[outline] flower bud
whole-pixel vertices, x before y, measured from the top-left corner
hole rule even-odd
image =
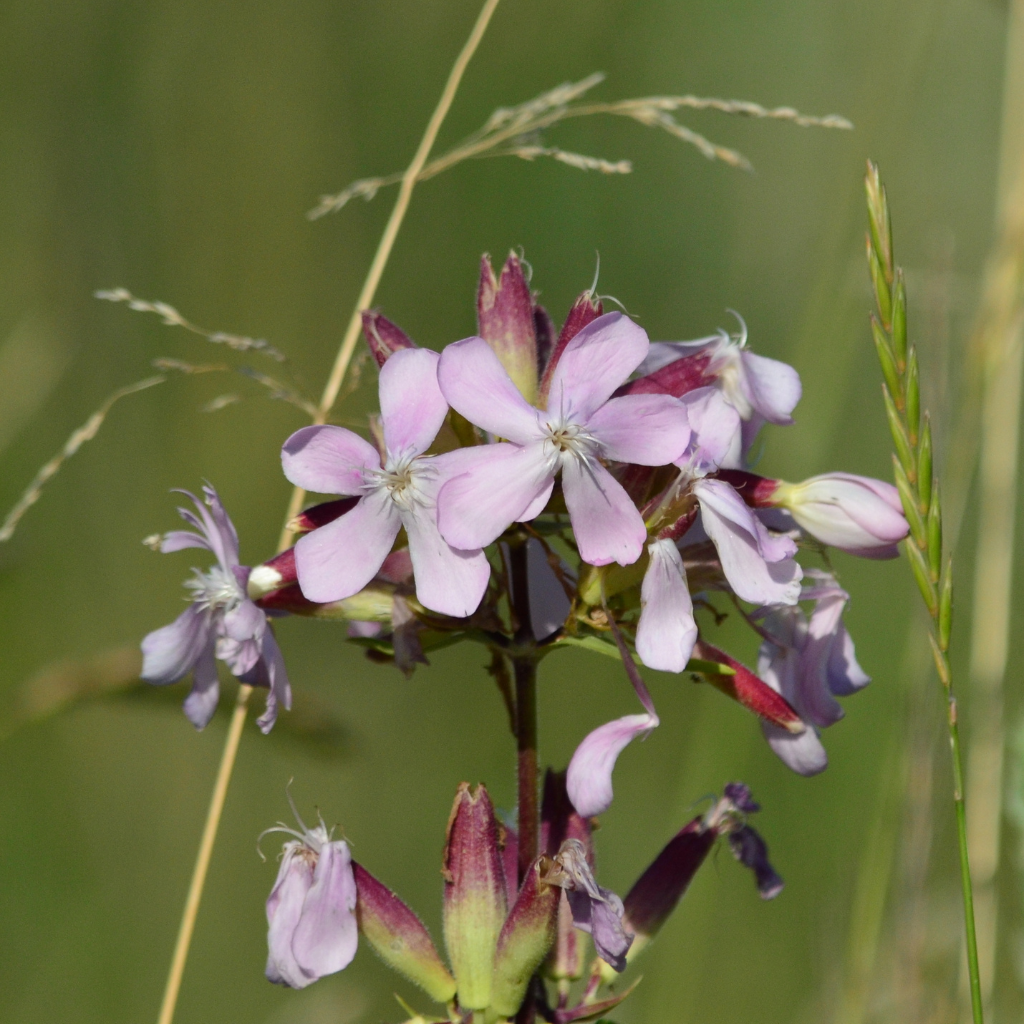
[[[537,342],[531,293],[516,254],[511,253],[505,263],[500,278],[496,278],[488,256],[484,255],[481,260],[481,272],[477,300],[478,325],[479,333],[494,351],[509,376],[527,401],[533,404],[537,390]]]
[[[362,326],[365,339],[379,367],[383,366],[389,356],[398,350],[417,347],[413,341],[396,325],[374,310],[363,310],[362,315]]]
[[[712,353],[706,349],[677,359],[647,374],[625,384],[616,393],[617,395],[654,394],[667,394],[678,398],[696,389],[713,384],[717,375],[708,371]]]
[[[359,929],[363,936],[387,964],[421,987],[437,1002],[444,1003],[452,999],[456,990],[455,981],[444,965],[425,926],[411,909],[390,890],[357,863],[352,862],[357,892],[356,915]]]
[[[519,1010],[531,978],[544,960],[555,940],[561,890],[543,880],[541,874],[547,858],[541,857],[534,861],[528,870],[516,900],[501,930],[496,947],[490,1009],[499,1014],[511,1017]]]
[[[538,394],[537,405],[542,408],[546,405],[553,375],[561,354],[572,339],[581,330],[603,314],[603,304],[594,295],[591,290],[582,293],[576,300],[570,310],[544,368]]]
[[[443,874],[446,882],[444,897],[444,933],[450,961],[457,981],[460,1007],[471,1010],[484,1009],[490,1005],[494,953],[507,910],[498,824],[486,789],[482,784],[472,793],[468,782],[459,786],[449,821],[443,863]]]

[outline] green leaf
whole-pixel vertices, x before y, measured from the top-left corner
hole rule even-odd
[[[584,636],[565,636],[549,646],[553,647],[566,646],[580,647],[615,659],[621,661],[621,657],[615,644],[601,639],[592,635]]]
[[[953,604],[953,587],[952,558],[947,560],[946,568],[942,581],[939,602],[938,628],[940,649],[944,654],[948,649],[951,631]]]

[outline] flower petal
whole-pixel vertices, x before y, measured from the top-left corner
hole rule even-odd
[[[651,714],[633,714],[604,724],[589,734],[577,748],[567,769],[566,786],[571,801],[579,814],[586,818],[604,813],[611,805],[613,797],[612,774],[618,756],[634,738],[645,735],[659,725],[658,716]]]
[[[742,368],[750,403],[757,412],[768,422],[780,425],[788,425],[794,422],[791,415],[802,394],[802,387],[799,375],[794,368],[783,362],[758,355],[744,349],[741,353]]]
[[[380,370],[379,394],[385,444],[388,451],[394,457],[421,454],[431,445],[447,414],[448,408],[437,382],[438,354],[430,349],[414,348],[395,352]]]
[[[640,364],[649,350],[649,341],[645,331],[622,313],[612,312],[598,317],[577,333],[561,355],[553,375],[548,396],[548,413],[562,413],[577,421],[586,421],[601,407]]]
[[[690,658],[697,635],[697,627],[694,620],[692,602],[680,553],[674,542],[669,540],[660,540],[649,545],[650,561],[641,586],[641,613],[636,632],[636,651],[643,663],[653,669],[678,673],[683,671]]]
[[[429,505],[416,505],[411,511],[402,513],[402,521],[407,533],[418,600],[427,608],[445,615],[465,617],[475,612],[486,590],[490,575],[490,565],[482,549],[456,549],[444,540],[437,527],[436,490],[430,495],[431,483],[436,488],[437,481],[430,481],[422,485],[429,499]]]
[[[292,939],[292,950],[296,962],[304,973],[314,980],[341,970],[351,962],[357,949],[357,927],[355,909],[357,894],[348,846],[344,841],[327,842],[321,847],[313,877],[313,882],[306,895],[301,914]]]
[[[562,484],[565,500],[581,558],[587,563],[598,566],[616,562],[622,565],[632,564],[640,557],[647,534],[643,519],[624,489],[598,461],[592,460],[585,463],[575,456],[569,455],[562,459]]]
[[[667,395],[645,394],[612,398],[589,417],[586,428],[601,444],[604,456],[615,461],[653,466],[667,465],[681,456],[689,443],[691,432],[686,413],[686,408],[680,400]]]
[[[704,479],[697,482],[693,488],[700,503],[704,529],[715,545],[726,577],[737,595],[744,600],[760,604],[795,604],[799,598],[802,570],[797,562],[787,559],[768,564],[761,552],[760,524],[732,487],[721,481]]]
[[[162,536],[159,548],[161,553],[171,553],[190,548],[200,548],[212,551],[210,544],[204,537],[191,531],[170,531]]]
[[[303,909],[305,898],[312,884],[313,869],[307,857],[301,853],[302,843],[290,842],[285,845],[285,850],[274,886],[265,904],[268,923],[268,956],[265,975],[271,982],[301,989],[313,982],[314,978],[306,976],[298,965],[292,950],[292,940]]]
[[[237,532],[215,489],[207,484],[203,488],[205,503],[209,511],[209,518],[213,524],[210,539],[213,549],[222,563],[227,568],[233,568],[239,564],[239,544]]]
[[[268,734],[275,723],[279,708],[283,706],[285,710],[290,710],[292,701],[291,688],[282,653],[272,630],[268,628],[263,635],[261,664],[262,672],[266,679],[267,693],[265,710],[256,723],[264,734]]]
[[[223,619],[224,634],[234,640],[241,641],[260,638],[266,623],[266,615],[250,600],[243,600],[236,608],[225,613]]]
[[[438,375],[440,389],[448,403],[469,421],[499,437],[521,444],[526,444],[543,436],[538,419],[540,412],[529,404],[518,390],[492,349],[483,338],[473,337],[448,345],[441,354]]]
[[[296,566],[300,588],[307,599],[319,603],[326,603],[347,598],[358,592],[372,579],[388,554],[402,523],[397,510],[387,491],[377,490],[366,496],[349,512],[330,523],[300,538],[295,547]]]
[[[811,776],[824,771],[828,764],[828,758],[816,729],[810,726],[797,736],[779,726],[761,720],[762,731],[772,750],[790,769],[804,776]],[[799,703],[798,685],[801,666],[799,652],[791,647],[784,647],[765,641],[761,646],[758,663],[758,676],[770,687],[790,702]]]
[[[209,643],[210,623],[208,613],[190,604],[183,613],[172,623],[148,634],[142,641],[143,665],[141,676],[143,680],[156,685],[166,685],[180,680],[191,670]]]
[[[216,709],[219,698],[219,683],[214,652],[214,646],[212,641],[202,652],[194,667],[192,689],[183,703],[184,713],[197,730],[202,730],[208,724]]]
[[[725,398],[719,389],[712,387],[703,387],[687,393],[681,399],[687,410],[688,419],[692,431],[691,450],[686,457],[696,463],[699,468],[708,471],[723,465],[741,449],[741,423],[739,413]]]
[[[466,550],[480,549],[493,542],[513,522],[517,521],[551,486],[556,468],[547,457],[542,442],[523,447],[507,444],[484,445],[460,451],[458,465],[462,472],[442,485],[437,498],[438,524],[442,536],[454,547]]]
[[[366,469],[380,468],[380,455],[372,445],[351,431],[337,426],[321,425],[302,428],[291,435],[283,445],[281,456],[284,475],[292,483],[309,491],[347,495],[361,494],[364,487]]]

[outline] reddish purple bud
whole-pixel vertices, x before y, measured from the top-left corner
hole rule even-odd
[[[484,1009],[490,1005],[494,956],[498,938],[506,916],[507,906],[499,836],[499,826],[486,789],[482,784],[472,793],[468,782],[459,786],[449,821],[443,863],[445,883],[444,904],[444,933],[449,956],[458,985],[459,1002],[462,1009]]]
[[[412,579],[413,571],[411,556],[408,548],[400,548],[388,554],[384,560],[376,578],[395,584],[408,582]]]
[[[532,404],[536,396],[538,371],[537,366],[537,344],[532,297],[519,260],[512,252],[505,263],[500,278],[496,278],[488,254],[481,257],[481,271],[477,300],[478,327],[479,333],[493,350],[507,373],[527,401]]]
[[[361,313],[363,333],[370,349],[379,367],[382,367],[391,354],[402,349],[417,348],[416,344],[396,325],[374,310],[365,310]]]
[[[251,570],[247,584],[247,590],[251,599],[256,600],[272,592],[297,583],[297,576],[295,564],[294,548],[289,548],[261,565],[255,567]]]
[[[502,848],[502,863],[507,899],[509,903],[513,903],[519,890],[518,877],[518,835],[516,831],[504,825]]]
[[[323,526],[333,521],[353,509],[360,499],[356,496],[337,499],[312,506],[302,511],[289,522],[288,527],[293,534],[304,534]]]
[[[755,508],[767,508],[774,507],[775,503],[771,500],[781,481],[763,477],[742,470],[726,469],[719,470],[716,476],[732,486],[748,506]]]
[[[589,290],[582,293],[573,304],[566,319],[550,356],[546,362],[538,392],[538,404],[542,409],[546,405],[551,382],[555,368],[565,348],[576,334],[594,320],[603,314],[603,304]]]
[[[533,309],[534,329],[536,338],[538,375],[542,373],[549,359],[555,341],[556,333],[552,320],[544,307],[539,305],[534,305]]]
[[[618,389],[615,395],[658,394],[667,394],[678,398],[695,389],[713,384],[717,375],[707,371],[712,358],[710,351],[701,351],[673,361],[649,374],[627,383]]]
[[[623,925],[635,934],[634,956],[656,934],[684,894],[694,876],[714,844],[717,834],[714,830],[705,828],[703,818],[697,816],[681,829],[668,843],[634,885],[624,899],[625,913]]]
[[[765,720],[779,726],[794,735],[802,733],[806,727],[799,715],[785,699],[746,667],[724,652],[702,640],[698,640],[694,647],[693,658],[726,666],[733,671],[729,674],[706,672],[705,678],[724,693]]]
[[[519,1010],[532,977],[546,957],[554,942],[561,889],[542,880],[541,871],[549,862],[545,856],[534,861],[526,873],[521,889],[499,935],[495,954],[491,1009],[501,1015],[511,1017]]]
[[[444,1003],[452,999],[456,990],[455,981],[444,965],[426,928],[415,913],[389,889],[357,863],[353,862],[357,894],[356,914],[359,930],[385,963],[422,988],[437,1002]]]
[[[746,825],[729,834],[729,844],[736,859],[754,872],[756,884],[762,899],[769,900],[779,895],[784,885],[782,878],[776,873],[768,859],[768,847],[763,838],[751,827]]]

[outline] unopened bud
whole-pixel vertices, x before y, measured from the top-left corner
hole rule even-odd
[[[527,401],[532,404],[537,394],[537,342],[532,297],[519,260],[513,252],[506,261],[499,278],[496,278],[488,256],[482,256],[477,302],[478,325],[479,333],[494,351],[511,379]]]
[[[507,910],[505,886],[499,841],[499,829],[486,788],[482,784],[472,793],[468,783],[462,783],[457,793],[448,826],[443,871],[445,879],[444,908],[444,933],[450,961],[457,981],[460,1007],[471,1010],[484,1009],[490,1005],[494,954]]]
[[[544,368],[539,389],[537,404],[543,409],[546,405],[555,368],[564,350],[571,340],[586,326],[603,314],[603,303],[589,290],[582,293],[576,300],[570,310]]]
[[[310,532],[331,522],[348,512],[360,501],[359,496],[338,499],[312,506],[302,511],[288,523],[288,529],[293,534],[302,534]]]
[[[389,356],[398,350],[417,347],[413,341],[396,325],[380,314],[372,310],[363,310],[362,315],[362,326],[365,339],[379,367],[383,366]]]
[[[678,398],[698,388],[714,384],[717,375],[708,370],[713,354],[710,348],[674,360],[652,372],[627,383],[617,390],[616,395],[659,394],[667,394]]]
[[[437,1002],[444,1003],[452,999],[456,990],[455,981],[443,963],[426,928],[417,916],[400,898],[357,863],[353,863],[357,892],[356,914],[360,932],[387,964],[422,988]]]

